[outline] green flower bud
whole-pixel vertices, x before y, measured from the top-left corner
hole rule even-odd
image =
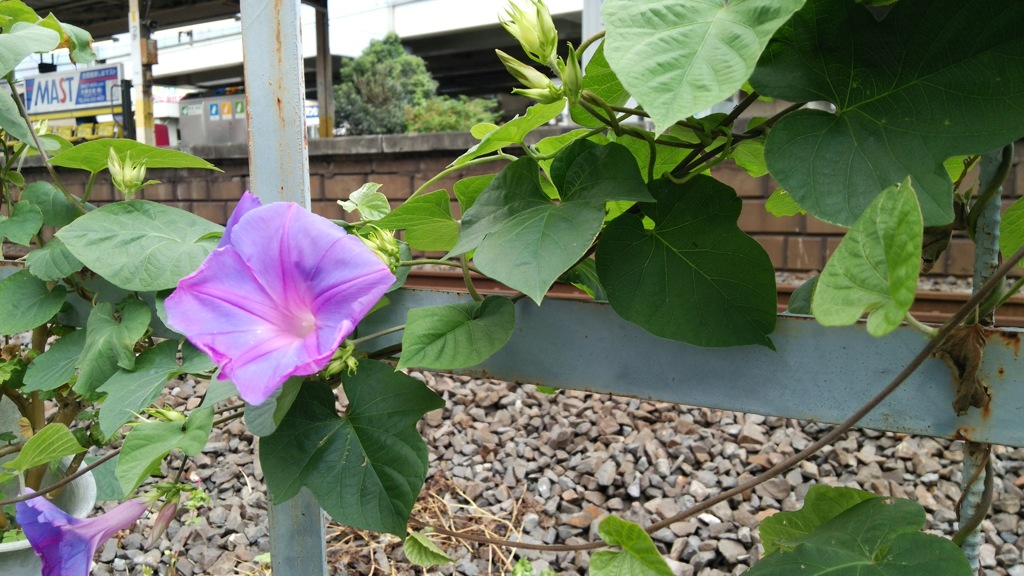
[[[346,340],[333,355],[327,366],[323,369],[323,374],[326,378],[330,378],[344,371],[350,376],[358,369],[358,360],[355,356],[355,347],[350,340]]]
[[[552,83],[547,89],[512,89],[513,93],[535,100],[542,104],[549,104],[560,100],[564,97],[562,89],[556,86]]]
[[[154,180],[146,181],[146,159],[136,163],[132,162],[129,151],[122,162],[112,146],[108,154],[108,169],[111,175],[112,184],[124,195],[126,199],[132,199],[143,187],[159,182]]]
[[[550,78],[535,68],[520,61],[500,50],[494,50],[499,58],[509,72],[518,80],[528,88],[541,89],[545,89],[552,83]]]
[[[532,60],[545,65],[552,66],[555,61],[555,55],[558,38],[550,12],[542,0],[530,0],[535,8],[532,14],[511,1],[506,11],[510,20],[502,20],[501,24],[510,34],[518,40],[526,53]]]
[[[578,103],[582,89],[582,73],[578,57],[571,43],[569,42],[567,59],[565,63],[561,68],[561,78],[565,94],[568,97],[570,104]]]
[[[396,271],[401,260],[401,256],[398,241],[395,237],[393,232],[384,230],[372,225],[366,225],[358,232],[357,236],[364,244],[378,255],[384,263],[388,265],[392,272]]]

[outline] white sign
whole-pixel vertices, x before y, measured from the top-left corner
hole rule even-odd
[[[123,76],[122,64],[114,64],[42,74],[25,80],[25,100],[28,113],[34,115],[67,112],[86,109],[97,109],[97,113],[110,112],[110,108],[121,105],[121,93],[119,84]]]

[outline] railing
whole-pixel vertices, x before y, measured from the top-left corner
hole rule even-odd
[[[759,348],[703,349],[655,337],[616,316],[607,306],[591,303],[547,300],[541,309],[526,301],[518,302],[516,331],[506,348],[467,373],[508,380],[623,394],[701,406],[829,422],[842,422],[877,392],[923,347],[927,337],[905,327],[881,340],[869,336],[861,326],[822,329],[812,319],[782,315],[772,339],[778,351]],[[308,159],[303,122],[304,91],[299,36],[299,0],[242,0],[241,7],[249,122],[249,154],[253,188],[263,201],[293,201],[309,207]],[[995,328],[988,333],[982,372],[991,389],[992,401],[988,409],[957,417],[951,407],[955,393],[948,367],[941,360],[929,359],[901,388],[860,421],[863,427],[970,441],[1024,446],[1024,430],[1019,423],[1019,407],[1024,405],[1024,374],[1019,357],[1021,330]],[[271,556],[275,574],[326,575],[324,518],[313,497],[305,490],[290,501],[271,504]],[[365,321],[368,332],[402,323],[410,307],[451,303],[464,297],[451,293],[408,291],[392,298],[392,305]],[[998,208],[985,213],[977,243],[979,270],[975,285],[991,274],[991,262],[998,243]],[[977,540],[967,541],[965,551],[977,570]],[[964,507],[976,506],[978,490],[967,490]],[[390,335],[374,342],[376,347],[398,337]],[[964,477],[971,477],[969,457]]]

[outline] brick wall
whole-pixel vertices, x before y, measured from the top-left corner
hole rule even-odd
[[[462,133],[356,137],[309,141],[312,210],[331,219],[345,219],[345,213],[336,202],[369,181],[382,184],[381,189],[396,205],[476,142],[470,135]],[[843,229],[806,216],[776,218],[764,210],[765,202],[776,186],[769,178],[753,178],[731,164],[722,164],[714,170],[715,176],[735,189],[744,202],[739,224],[741,228],[762,244],[778,270],[806,272],[819,270],[841,239]],[[246,146],[203,146],[191,148],[190,152],[209,161],[221,169],[222,173],[199,170],[150,170],[149,177],[162,181],[141,193],[143,198],[175,206],[223,224],[241,194],[250,187]],[[950,247],[934,268],[933,274],[967,276],[972,272],[972,244],[964,235],[955,237]],[[498,165],[485,164],[466,168],[435,183],[430,190],[449,189],[458,180],[467,176],[491,173]],[[1005,188],[1007,207],[1018,194],[1017,182],[1024,182],[1024,165],[1019,155]],[[98,204],[114,200],[114,191],[107,178],[101,174],[93,188],[92,201]],[[84,188],[88,176],[78,171],[61,171],[65,184],[76,193]],[[45,177],[40,168],[27,168],[27,181]],[[458,215],[458,205],[453,201],[453,213]]]

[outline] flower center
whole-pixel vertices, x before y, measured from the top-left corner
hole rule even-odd
[[[299,338],[304,338],[316,329],[316,319],[310,310],[303,310],[295,313],[292,318],[292,323],[290,332]]]

